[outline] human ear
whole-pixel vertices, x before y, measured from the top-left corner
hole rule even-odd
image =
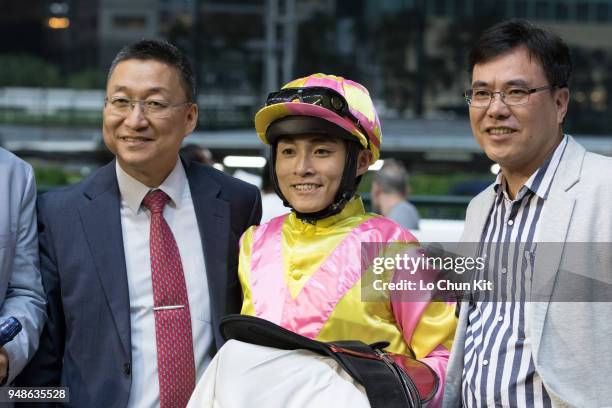
[[[188,110],[186,116],[186,135],[193,132],[197,124],[198,118],[198,108],[197,104],[193,103],[189,105]]]
[[[357,166],[356,177],[363,175],[368,169],[373,156],[371,151],[363,149],[364,150],[360,150],[357,161]]]
[[[565,88],[558,89],[555,95],[555,104],[557,111],[557,120],[559,124],[563,124],[566,116],[570,97],[569,90],[566,86]]]

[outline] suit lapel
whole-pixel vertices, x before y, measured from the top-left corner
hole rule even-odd
[[[568,231],[575,203],[575,186],[580,180],[580,173],[585,153],[584,149],[569,136],[568,144],[555,174],[540,222],[537,240],[539,244],[536,253],[534,268],[531,300],[531,332],[534,354],[534,361],[536,361],[546,315],[562,257]]]
[[[87,203],[79,208],[80,216],[85,232],[91,255],[116,326],[117,331],[126,355],[130,355],[131,346],[130,331],[130,316],[129,295],[120,214],[120,197],[115,170],[115,160],[104,167],[84,192],[87,199]]]
[[[202,242],[210,299],[213,323],[213,327],[217,327],[218,319],[225,309],[228,268],[227,264],[229,235],[231,228],[229,203],[216,197],[220,191],[220,186],[207,172],[205,168],[194,164],[183,163],[186,171],[199,230]]]
[[[493,184],[475,198],[470,207],[471,207],[467,216],[462,237],[460,241],[468,243],[479,243],[482,237],[482,233],[489,216],[489,214],[494,203],[495,195]]]

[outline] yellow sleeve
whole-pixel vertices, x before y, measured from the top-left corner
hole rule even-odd
[[[438,301],[429,303],[423,312],[418,323],[413,332],[411,338],[411,346],[417,358],[422,358],[426,356],[440,344],[450,351],[452,345],[457,324],[457,319],[455,315],[456,304],[452,302],[441,302]]]
[[[254,231],[258,226],[251,226],[246,230],[241,238],[240,243],[238,273],[243,295],[243,302],[241,310],[241,314],[254,316],[255,312],[253,304],[252,294],[250,286],[251,278],[251,257]]]

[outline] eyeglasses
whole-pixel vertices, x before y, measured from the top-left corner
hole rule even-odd
[[[123,97],[107,98],[105,100],[105,105],[111,114],[124,117],[130,114],[137,103],[144,114],[147,117],[160,119],[169,117],[173,108],[191,104],[193,102],[185,102],[177,104],[171,104],[166,101],[153,99],[147,100],[133,100]]]
[[[315,105],[323,107],[337,114],[350,120],[363,134],[369,140],[369,135],[361,125],[359,120],[350,112],[348,103],[342,95],[332,89],[324,87],[306,87],[302,88],[286,88],[269,94],[266,102],[266,106],[282,103],[298,101],[302,103]]]
[[[477,108],[488,108],[495,94],[499,94],[502,101],[508,106],[515,106],[527,104],[529,101],[531,94],[547,90],[551,90],[564,87],[566,85],[551,85],[535,88],[511,87],[505,90],[495,92],[485,89],[480,88],[472,89],[468,89],[464,94],[465,99],[469,106]]]

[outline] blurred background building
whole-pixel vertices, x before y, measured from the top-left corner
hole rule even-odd
[[[43,185],[74,181],[109,158],[101,140],[101,117],[106,71],[114,55],[124,45],[145,38],[166,39],[178,45],[191,57],[197,72],[201,118],[197,131],[187,140],[210,149],[217,163],[227,162],[257,172],[265,156],[252,128],[252,118],[267,94],[292,78],[318,72],[332,73],[358,80],[370,89],[382,119],[384,139],[382,158],[393,156],[403,161],[411,174],[413,197],[426,216],[461,217],[467,200],[492,179],[492,165],[472,139],[462,92],[470,84],[465,65],[467,52],[481,31],[504,18],[524,17],[555,30],[570,44],[575,62],[571,104],[565,128],[591,150],[612,156],[612,1],[590,0],[511,0],[501,1],[465,0],[4,0],[0,2],[0,144],[36,164]]]

